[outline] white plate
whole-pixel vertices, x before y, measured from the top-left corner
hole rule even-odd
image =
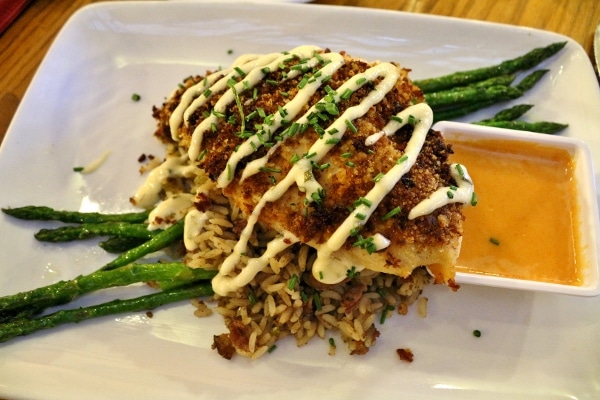
[[[590,62],[582,48],[564,36],[528,29],[395,12],[311,5],[151,2],[97,4],[81,10],[64,27],[40,68],[19,109],[2,146],[0,156],[1,207],[41,203],[67,209],[118,211],[129,209],[127,201],[141,180],[136,159],[142,153],[164,154],[151,135],[154,125],[149,111],[185,76],[229,63],[242,52],[282,51],[302,43],[312,43],[371,59],[397,60],[414,69],[414,79],[494,63],[560,39],[570,41],[562,53],[544,64],[552,69],[542,84],[523,100],[536,103],[529,117],[570,123],[565,135],[578,137],[589,143],[598,166],[600,143],[600,95]],[[15,399],[277,399],[332,398],[347,399],[407,397],[413,399],[505,399],[566,398],[591,399],[600,397],[600,299],[464,285],[456,294],[443,287],[428,287],[429,316],[422,320],[413,313],[386,321],[377,344],[366,356],[348,356],[340,342],[337,356],[327,356],[327,342],[316,341],[298,350],[291,340],[284,340],[272,354],[253,362],[240,358],[227,362],[210,349],[213,335],[225,331],[220,317],[198,320],[187,303],[158,310],[151,319],[141,314],[107,318],[39,333],[0,346],[0,397]],[[4,259],[0,276],[0,294],[8,294],[94,270],[110,258],[87,243],[62,246],[37,244],[31,235],[40,224],[19,222],[0,216],[0,252]],[[108,149],[112,154],[95,174],[79,175],[71,170],[94,159]],[[416,355],[412,365],[398,360],[394,349],[409,346]],[[131,294],[132,290],[116,290],[106,297]],[[133,92],[143,96],[139,102],[130,101]],[[79,304],[99,301],[98,297],[85,298]],[[480,339],[471,335],[474,328],[482,331]]]

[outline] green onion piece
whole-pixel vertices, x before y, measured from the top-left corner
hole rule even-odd
[[[448,195],[446,196],[450,199],[453,199],[454,195],[455,194],[451,191],[453,190],[448,190],[446,194]]]
[[[393,311],[394,307],[388,304],[383,310],[382,313],[380,320],[380,324],[384,324],[384,323],[387,318],[389,312]]]
[[[348,89],[345,90],[344,93],[341,94],[340,98],[343,100],[347,100],[352,96],[353,92],[352,90],[348,88]]]
[[[354,124],[350,120],[346,119],[345,122],[346,125],[353,133],[357,133],[358,131],[358,130]]]
[[[475,192],[472,193],[471,202],[470,202],[472,206],[476,206],[478,202],[478,200],[477,196]]]
[[[407,155],[403,155],[402,157],[397,160],[396,164],[400,164],[408,160],[408,156]]]
[[[201,161],[205,156],[207,153],[207,149],[203,149],[198,156],[197,161]]]
[[[396,207],[384,215],[381,219],[384,221],[389,219],[401,212],[401,208],[402,207],[398,206]]]
[[[356,218],[360,220],[364,220],[366,219],[366,215],[361,213],[357,213],[355,214],[355,218]]]
[[[377,174],[373,179],[374,182],[376,183],[380,181],[384,176],[384,174],[380,172],[380,173]]]
[[[500,241],[497,239],[493,237],[492,236],[489,240],[489,242],[496,246],[499,246],[500,245]]]
[[[294,274],[294,276],[293,274],[289,280],[288,279],[287,288],[290,290],[294,290],[298,280],[298,275]]]
[[[80,166],[78,167],[74,167],[73,170],[75,172],[82,172],[84,169],[85,168]]]
[[[315,307],[317,311],[320,311],[322,307],[322,302],[320,297],[319,292],[315,292],[313,296],[313,299]],[[322,278],[322,272],[321,270],[320,274],[321,280]]]
[[[250,303],[250,306],[252,306],[256,304],[257,302],[257,300],[254,292],[252,291],[251,290],[248,294],[248,299]]]

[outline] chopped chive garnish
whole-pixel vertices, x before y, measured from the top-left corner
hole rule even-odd
[[[396,207],[384,215],[381,219],[384,221],[389,219],[401,212],[401,208],[402,207],[398,206]]]
[[[294,164],[298,162],[299,161],[301,157],[297,154],[294,154],[290,160],[290,163]]]
[[[73,170],[75,172],[82,172],[84,169],[84,167],[80,167],[82,166],[78,167],[74,167]]]
[[[231,181],[233,178],[233,171],[231,166],[232,165],[228,163],[227,166],[227,177],[228,181]]]
[[[235,68],[234,66],[235,71],[237,72],[239,76],[243,78],[246,74],[240,67],[236,66]]]
[[[453,199],[454,198],[454,194],[452,190],[448,190],[446,194],[448,195],[446,196],[450,199]]]
[[[319,311],[321,310],[322,306],[321,298],[320,297],[319,292],[315,292],[313,296],[313,299],[316,310]],[[322,278],[322,271],[320,271],[319,273],[321,280]]]
[[[323,164],[318,167],[320,171],[321,169],[322,171],[327,169],[331,166],[330,163],[325,163]]]
[[[411,115],[409,115],[408,119],[408,123],[413,126],[417,124],[419,121],[415,116]]]
[[[345,122],[346,126],[354,133],[357,133],[358,131],[355,125],[350,120],[346,119]]]
[[[308,83],[309,79],[307,76],[304,76],[300,82],[298,83],[298,87],[299,89],[303,89]]]
[[[135,93],[133,93],[131,99],[136,102],[140,100],[141,100],[141,96],[139,94]]]
[[[384,174],[380,172],[380,173],[377,174],[373,179],[374,182],[376,183],[380,181],[384,176]]]
[[[267,351],[268,353],[272,353],[275,349],[276,351],[277,345],[274,344],[270,346]]]
[[[481,337],[481,331],[477,329],[474,329],[472,333],[474,337],[478,337],[477,338]]]
[[[399,123],[403,123],[403,119],[401,117],[394,115],[391,118],[391,120],[395,121]]]
[[[287,288],[290,290],[294,290],[298,280],[298,275],[294,274],[294,276],[293,274],[289,280],[288,279]]]
[[[360,77],[362,78],[359,78],[356,82],[357,85],[361,85],[365,83],[367,80],[368,79],[364,77]]]
[[[251,306],[255,305],[257,301],[256,297],[253,291],[250,291],[248,294],[248,299],[250,303]]]
[[[210,89],[206,89],[203,93],[203,96],[207,98],[212,94],[212,91]]]
[[[477,196],[475,192],[472,193],[471,202],[470,202],[472,206],[476,206],[478,202],[478,200]]]
[[[372,206],[372,202],[366,198],[364,197],[359,197],[359,199],[354,202],[354,207],[357,207],[361,205],[366,205],[364,206],[370,207]]]
[[[382,310],[382,314],[379,322],[381,323],[379,324],[383,324],[387,318],[389,312],[393,311],[394,309],[395,308],[391,305],[389,304]]]
[[[305,157],[307,159],[309,159],[317,155],[317,153],[315,152],[311,152],[313,153],[306,154]]]
[[[352,161],[348,161],[344,164],[347,166],[353,168],[355,167],[355,163],[351,162]]]
[[[357,213],[355,214],[355,218],[356,218],[360,220],[365,220],[367,216],[365,214],[361,213]]]
[[[212,132],[216,132],[217,130],[217,124],[215,123],[211,123],[211,128]]]
[[[329,345],[332,347],[336,347],[335,341],[333,337],[330,337],[328,340]]]
[[[346,152],[340,155],[342,156],[340,157],[344,158],[348,158],[352,157],[352,153],[350,152]]]
[[[213,110],[212,112],[214,116],[215,115],[218,118],[225,119],[226,115],[224,113]]]
[[[460,176],[463,177],[464,177],[464,170],[461,164],[456,164],[456,169]]]
[[[205,156],[207,153],[207,149],[203,149],[200,153],[197,158],[197,161],[201,161]]]
[[[457,187],[453,185],[452,184],[449,188],[454,191],[458,190],[458,187]]]
[[[308,301],[308,297],[306,293],[303,291],[301,291],[300,294],[301,299],[305,304]]]
[[[255,110],[251,112],[247,115],[246,116],[246,121],[248,121],[255,117],[259,113]]]
[[[275,80],[271,79],[267,79],[266,82],[269,84],[276,86],[280,83],[279,82]]]
[[[334,145],[339,143],[340,141],[340,139],[334,138],[330,138],[332,139],[327,139],[325,143],[329,145]]]
[[[351,268],[347,270],[346,275],[349,279],[353,279],[359,276],[360,275],[360,271],[357,271],[355,266],[352,266]]]
[[[406,155],[404,155],[398,159],[396,163],[396,164],[400,164],[408,160],[408,156]]]
[[[492,236],[489,240],[489,242],[496,246],[499,246],[500,245],[500,241],[497,239],[493,237]]]
[[[344,93],[341,94],[340,98],[343,100],[347,100],[352,96],[353,92],[352,90],[348,88],[348,89],[345,90]]]

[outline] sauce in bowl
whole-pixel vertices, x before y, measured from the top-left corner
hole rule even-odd
[[[474,183],[478,201],[477,207],[464,207],[465,220],[462,246],[456,269],[458,282],[591,295],[598,294],[597,232],[598,228],[598,213],[590,157],[584,144],[573,139],[479,127],[468,127],[459,123],[443,123],[437,125],[453,148],[452,162],[459,162],[467,167]]]

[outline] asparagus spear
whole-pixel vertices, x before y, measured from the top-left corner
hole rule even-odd
[[[99,246],[107,252],[119,254],[141,245],[146,242],[146,239],[133,238],[129,237],[111,237],[107,239],[98,243]]]
[[[152,237],[151,239],[138,246],[131,249],[123,253],[112,261],[104,265],[100,270],[109,270],[123,266],[133,262],[149,254],[165,248],[183,237],[184,221],[183,219]]]
[[[165,304],[176,302],[192,298],[208,296],[214,294],[209,281],[168,290],[132,299],[124,300],[117,300],[97,305],[76,309],[58,311],[54,313],[34,319],[22,319],[0,324],[0,342],[6,342],[18,336],[25,336],[41,330],[52,328],[62,324],[79,322],[90,319],[105,316],[121,313],[146,311],[154,309]]]
[[[199,268],[193,269],[180,262],[172,262],[170,263],[133,264],[108,271],[97,271],[87,275],[82,275],[67,281],[61,281],[42,287],[6,296],[0,297],[0,317],[5,318],[32,309],[38,312],[46,308],[67,303],[82,295],[99,290],[119,286],[126,286],[139,282],[160,281],[170,282],[170,287],[189,283],[212,278],[216,272]]]
[[[45,228],[38,231],[34,236],[38,241],[57,242],[63,242],[86,239],[98,236],[109,236],[144,239],[150,239],[160,232],[148,230],[147,225],[139,223],[117,222],[104,222],[102,223],[86,223],[74,226],[65,226],[49,229]]]
[[[489,121],[483,121],[475,122],[474,124],[497,127],[508,129],[521,130],[539,133],[554,134],[568,127],[568,124],[564,124],[547,121],[532,122],[518,121],[498,121],[493,120]]]
[[[556,42],[544,47],[536,48],[523,55],[516,58],[504,61],[496,65],[466,71],[462,71],[434,78],[419,80],[415,80],[414,83],[421,88],[424,93],[430,93],[448,89],[453,87],[462,86],[475,82],[484,80],[495,76],[509,74],[529,69],[555,54],[565,46],[567,42]]]
[[[487,119],[480,122],[501,121],[511,121],[515,120],[523,115],[534,106],[530,104],[518,104],[511,107],[500,111],[495,114],[491,119]]]
[[[150,211],[146,211],[134,213],[110,214],[106,214],[91,212],[81,212],[57,210],[44,206],[25,206],[14,208],[2,208],[2,211],[6,214],[20,219],[29,220],[41,220],[46,221],[53,220],[68,223],[89,223],[118,222],[141,223],[147,220]]]
[[[496,102],[513,99],[520,97],[523,93],[520,89],[510,86],[504,86],[498,85],[487,87],[469,87],[451,90],[430,93],[425,95],[425,100],[434,111],[445,107],[454,106],[467,103]]]

